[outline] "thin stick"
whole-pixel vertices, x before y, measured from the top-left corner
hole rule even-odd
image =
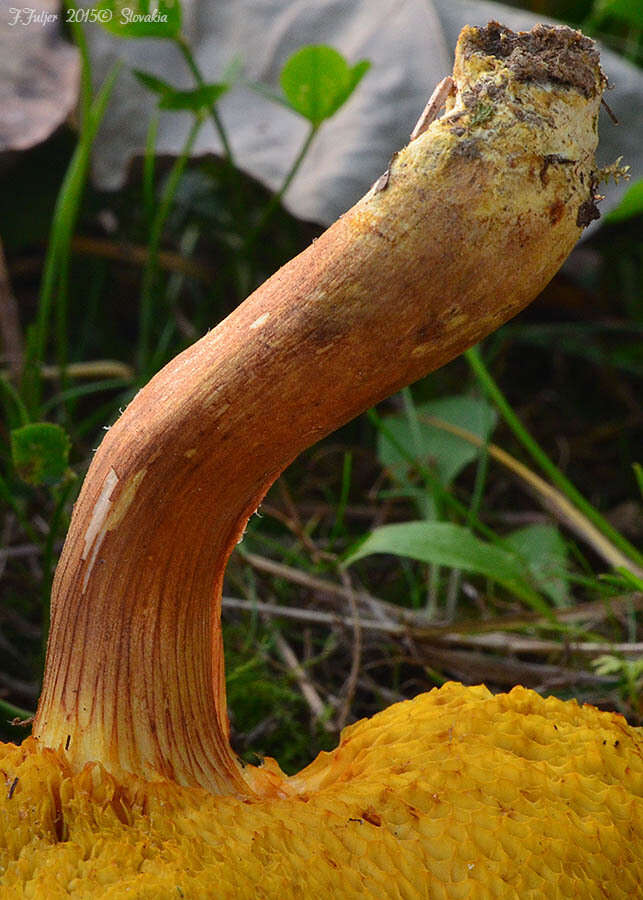
[[[410,140],[413,141],[426,131],[430,125],[436,118],[440,110],[444,105],[448,97],[457,91],[454,79],[450,76],[447,76],[439,82],[432,93],[427,103],[410,136]]]
[[[278,485],[282,498],[287,509],[286,517],[282,519],[284,523],[292,532],[309,552],[315,562],[319,562],[319,551],[316,545],[306,532],[305,527],[301,519],[296,505],[294,502],[285,478],[283,477],[278,480]]]
[[[463,648],[467,646],[502,651],[506,653],[550,654],[563,652],[594,656],[619,653],[638,658],[643,652],[643,642],[621,642],[617,643],[603,642],[566,642],[562,644],[555,641],[534,639],[499,633],[490,633],[482,635],[463,635],[459,634],[447,635],[439,639],[443,643],[452,644]]]
[[[135,370],[129,365],[118,360],[100,359],[99,360],[81,361],[67,364],[65,373],[68,378],[90,379],[119,378],[130,381],[135,378]],[[61,377],[62,373],[60,366],[48,365],[41,365],[40,370],[41,376],[45,379],[55,379]]]
[[[366,605],[378,619],[369,620],[361,619],[361,627],[397,635],[404,627],[417,628],[428,634],[438,635],[454,631],[454,622],[427,625],[425,613],[390,604],[364,592],[355,592],[355,598]],[[242,558],[253,567],[317,591],[348,600],[348,595],[344,587],[258,555],[244,552]],[[568,609],[551,610],[551,616],[559,622],[581,621],[593,618],[601,619],[631,605],[635,611],[643,608],[643,591],[632,594],[580,604]],[[478,619],[463,620],[458,623],[458,633],[486,633],[492,631],[523,628],[543,620],[538,613],[525,613],[518,616],[494,618],[483,622]],[[312,616],[309,621],[336,623],[344,621],[350,626],[350,619],[343,620],[337,614],[318,611],[302,610],[304,614]]]
[[[288,607],[251,600],[223,597],[222,608],[236,609],[318,625],[355,627],[355,619],[349,616],[298,607]],[[437,642],[444,640],[458,641],[470,633],[464,629],[456,631],[452,623],[448,626],[421,627],[409,624],[383,622],[365,618],[359,618],[359,628],[363,631],[370,631],[400,637],[405,636]],[[553,617],[559,622],[580,620],[599,615],[605,616],[629,605],[635,610],[643,608],[643,593],[632,596],[612,599],[608,604],[602,601],[585,604],[568,610],[552,610]],[[535,615],[507,619],[505,623],[497,618],[489,622],[472,623],[471,627],[483,634],[496,632],[503,627],[514,629],[544,621],[542,616]],[[608,652],[606,648],[639,646],[637,644],[568,644],[567,646],[576,648],[587,646],[603,647],[602,652]],[[559,648],[559,644],[552,643],[551,650]],[[464,622],[465,629],[471,626]],[[630,652],[623,649],[615,652]]]
[[[124,242],[117,242],[107,239],[78,235],[72,239],[72,251],[77,254],[98,257],[138,265],[146,265],[149,258],[150,252],[148,247]],[[157,262],[161,269],[182,274],[206,284],[212,284],[216,276],[214,269],[206,264],[183,256],[178,253],[167,250],[161,250],[158,254]]]
[[[311,681],[305,669],[300,662],[292,648],[280,633],[275,633],[274,638],[276,647],[283,661],[293,676],[304,698],[311,710],[315,722],[320,724],[326,731],[331,732],[336,730],[328,719],[326,706]]]
[[[10,716],[9,722],[10,721],[12,725],[17,726],[29,724],[33,719],[33,714],[29,711],[15,705],[3,699],[0,699],[0,715],[5,716]]]
[[[362,655],[362,637],[360,620],[356,597],[348,573],[344,571],[341,576],[348,595],[352,613],[353,639],[351,667],[347,681],[345,697],[340,711],[337,718],[337,728],[342,730],[348,719],[355,692],[357,687]]]
[[[315,610],[306,609],[298,607],[285,607],[253,600],[249,600],[227,597],[223,597],[222,602],[223,608],[240,610],[263,614],[273,617],[286,618],[318,625],[336,626],[341,625],[348,628],[354,627],[355,622],[352,617]],[[359,622],[359,629],[377,631],[388,634],[401,636],[408,632],[408,626],[391,624],[361,618]]]
[[[333,596],[337,596],[350,601],[352,592],[353,598],[368,607],[370,611],[382,621],[390,621],[392,616],[397,621],[406,620],[420,625],[425,622],[425,614],[387,603],[363,591],[348,591],[344,585],[339,585],[262,556],[244,551],[242,555],[243,559],[254,568],[285,579],[314,591],[320,592]]]
[[[572,669],[540,662],[530,662],[468,650],[464,650],[435,646],[431,646],[427,654],[430,666],[437,668],[446,667],[453,675],[469,683],[474,683],[479,680],[498,685],[513,685],[519,683],[525,686],[551,690],[554,685],[561,686],[572,684],[579,684],[599,686],[615,686],[616,679],[596,674],[583,669]]]

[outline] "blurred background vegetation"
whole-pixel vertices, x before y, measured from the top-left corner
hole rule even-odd
[[[628,200],[575,253],[575,264],[559,274],[530,308],[478,348],[359,418],[302,455],[274,485],[227,567],[223,616],[233,742],[244,758],[274,755],[289,772],[304,764],[319,749],[334,745],[342,725],[452,678],[501,690],[518,683],[625,713],[633,724],[642,723],[643,667],[638,615],[643,604],[642,559],[635,549],[643,537],[640,380],[643,373],[643,221],[640,185],[631,187]],[[229,313],[247,294],[321,232],[317,225],[292,219],[270,192],[220,159],[172,159],[156,157],[152,128],[145,158],[120,193],[98,193],[87,178],[91,144],[109,95],[109,81],[93,98],[86,69],[78,121],[11,161],[0,196],[2,339],[0,458],[0,738],[20,741],[38,700],[46,639],[51,581],[77,491],[101,435],[150,375]],[[581,27],[640,66],[643,61],[643,13],[626,0],[536,0],[518,5]],[[303,50],[281,77],[284,97],[316,130],[358,86],[364,69],[327,54],[332,86],[313,110],[298,91],[310,61]],[[157,80],[147,79],[162,106],[193,110],[195,125],[212,114],[226,85],[198,85],[193,92],[177,92]],[[68,35],[83,49],[82,27]]]

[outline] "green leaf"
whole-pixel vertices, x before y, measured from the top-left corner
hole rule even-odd
[[[558,606],[565,606],[568,602],[567,549],[565,542],[555,526],[538,524],[525,527],[505,537],[504,542],[516,551],[525,561],[534,581],[543,593],[547,595]]]
[[[618,566],[615,570],[618,576],[620,576],[621,582],[627,584],[627,589],[631,589],[637,591],[643,591],[643,578],[632,572],[624,567]]]
[[[212,83],[203,85],[192,90],[178,91],[173,91],[164,95],[159,104],[160,108],[171,110],[190,110],[196,112],[210,109],[228,89],[227,84]]]
[[[223,74],[223,82],[229,87],[236,83],[240,78],[242,74],[244,65],[242,56],[239,54],[235,54],[225,68]]]
[[[161,96],[173,93],[175,89],[170,84],[159,78],[143,71],[134,69],[132,73],[142,85],[151,91]]]
[[[366,556],[376,553],[383,553],[410,558],[421,562],[458,569],[492,579],[526,601],[536,610],[547,613],[549,608],[528,583],[528,573],[519,558],[510,551],[480,540],[466,528],[453,523],[418,521],[384,526],[370,533],[345,560],[345,564],[349,565]]]
[[[22,425],[28,424],[30,420],[28,411],[19,393],[8,378],[0,375],[0,401],[4,407],[6,427],[13,428]]]
[[[64,429],[54,423],[32,423],[10,431],[12,461],[16,471],[23,480],[33,485],[52,484],[63,478],[67,471],[70,441]]]
[[[602,22],[605,18],[614,17],[636,28],[643,28],[643,6],[636,0],[596,0],[592,17]]]
[[[399,444],[407,451],[408,455],[422,465],[432,469],[442,484],[447,487],[463,469],[478,456],[480,450],[469,442],[426,421],[428,417],[438,418],[469,431],[485,441],[490,437],[497,420],[496,412],[486,401],[463,395],[456,395],[418,405],[416,409],[418,431],[404,414],[386,417],[386,425]],[[378,436],[378,457],[380,462],[400,482],[405,485],[411,481],[413,465],[381,432]]]
[[[591,663],[596,673],[601,676],[618,675],[622,674],[623,666],[623,660],[613,655],[609,655],[605,654],[595,658]]]
[[[632,184],[628,189],[617,206],[605,216],[605,221],[611,223],[624,221],[635,216],[643,214],[643,178]]]
[[[228,89],[228,83],[215,83],[207,84],[188,90],[177,90],[163,80],[142,71],[134,70],[134,74],[140,83],[160,97],[159,108],[178,111],[183,110],[197,112],[210,109]]]
[[[302,48],[291,56],[283,67],[280,80],[282,88],[288,102],[293,109],[317,127],[326,119],[330,118],[347,100],[370,67],[370,62],[364,59],[351,68],[344,57],[337,50],[325,45],[309,45]]]
[[[637,484],[642,497],[643,499],[643,467],[640,463],[636,462],[633,465],[633,469]]]
[[[95,7],[97,19],[108,31],[122,38],[174,38],[180,33],[182,18],[180,0],[99,0]]]

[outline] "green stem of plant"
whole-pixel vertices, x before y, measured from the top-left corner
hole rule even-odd
[[[10,716],[10,721],[15,718],[26,720],[33,717],[34,713],[19,707],[0,698],[0,711],[3,716]]]
[[[29,424],[30,420],[28,410],[18,392],[10,381],[0,375],[0,393],[4,395],[3,399],[10,402],[4,402],[7,415],[7,422],[11,428],[17,427]],[[12,407],[15,408],[15,416],[11,411]]]
[[[633,463],[633,469],[634,473],[641,496],[643,499],[643,466],[639,463]]]
[[[171,169],[152,223],[148,247],[148,256],[143,275],[140,316],[139,374],[142,381],[147,381],[151,375],[150,366],[150,359],[152,335],[152,327],[154,319],[154,290],[158,268],[158,264],[161,236],[175,196],[177,188],[199,131],[204,120],[198,115],[193,123],[181,154],[175,161]]]
[[[151,227],[154,215],[155,201],[154,183],[156,143],[159,123],[159,115],[157,109],[152,116],[148,129],[143,163],[142,184],[143,202],[147,224]]]
[[[56,312],[56,355],[59,372],[59,386],[62,391],[68,390],[70,384],[67,369],[69,360],[67,343],[68,337],[68,321],[69,279],[70,251],[68,245],[61,255],[58,277]],[[63,417],[63,423],[68,430],[70,416],[66,403],[62,403],[61,410]]]
[[[417,412],[410,387],[403,388],[401,393],[413,443],[413,447],[417,461],[420,461],[422,454],[422,439]],[[425,483],[426,493],[422,499],[421,508],[421,512],[424,518],[430,518],[431,512],[431,499],[428,495],[431,487]],[[433,507],[436,519],[441,519],[443,515],[442,505],[439,497],[433,493]]]
[[[88,46],[83,26],[73,17],[69,21],[70,28],[75,43],[79,50],[81,58],[80,107],[81,134],[89,121],[91,111],[92,101],[91,64]],[[77,6],[74,0],[66,0],[64,7],[76,11]]]
[[[366,412],[369,419],[376,429],[381,432],[397,451],[406,461],[413,465],[425,481],[431,491],[445,507],[449,507],[465,521],[470,519],[469,524],[494,544],[504,546],[502,539],[476,516],[471,514],[470,510],[448,491],[444,487],[428,467],[424,466],[414,457],[405,448],[398,440],[379,415],[374,408]]]
[[[330,533],[328,550],[331,551],[335,541],[340,534],[344,529],[344,517],[350,490],[352,466],[352,453],[348,451],[344,453],[342,472],[341,491],[336,511],[335,522]]]
[[[156,347],[151,355],[150,365],[153,372],[161,368],[169,350],[170,344],[177,327],[177,302],[186,278],[183,273],[175,272],[170,278],[165,292],[168,312],[168,318],[165,326],[157,342]],[[190,224],[180,239],[178,248],[181,256],[187,260],[191,257],[196,246],[200,235],[200,227],[195,224]]]
[[[312,124],[307,136],[302,145],[299,152],[283,182],[279,190],[274,194],[265,209],[258,223],[250,234],[245,248],[248,253],[254,246],[257,240],[264,230],[277,208],[281,205],[283,198],[296,175],[307,154],[314,139],[319,130],[319,125]]]
[[[138,386],[133,388],[130,384],[126,389],[109,400],[94,407],[92,413],[83,417],[82,421],[74,425],[74,439],[78,442],[89,436],[94,436],[94,440],[99,444],[101,437],[101,429],[104,429],[106,421],[113,422],[118,416],[117,409],[122,410],[129,404],[137,392]]]
[[[420,461],[422,454],[422,441],[419,421],[411,389],[408,385],[401,393],[410,430],[416,459]],[[428,568],[427,587],[427,596],[425,607],[427,618],[431,619],[436,615],[438,599],[438,591],[440,583],[441,569],[440,565],[430,564]],[[439,520],[443,518],[442,504],[437,493],[431,492],[430,485],[425,481],[425,490],[419,503],[421,515],[426,519],[431,518],[431,500],[432,498],[435,518]]]
[[[474,519],[478,518],[483,496],[488,468],[488,436],[484,444],[480,449],[476,471],[474,486],[468,516],[467,523],[470,527]]]
[[[43,416],[61,404],[83,397],[105,391],[114,391],[127,387],[130,383],[126,378],[115,377],[117,378],[105,379],[98,381],[72,387],[64,392],[58,393],[44,402],[42,406],[42,412]]]
[[[182,54],[199,88],[204,87],[205,83],[203,77],[190,48],[188,43],[183,35],[179,34],[174,40]],[[225,156],[231,167],[235,164],[230,143],[224,126],[214,103],[210,109],[210,114],[215,128],[218,134],[224,149]]]
[[[628,557],[639,565],[643,565],[643,557],[582,495],[550,459],[520,421],[484,363],[477,346],[465,352],[466,358],[482,389],[494,403],[517,439],[556,486],[604,535]]]
[[[209,112],[215,129],[223,146],[224,172],[231,190],[231,211],[240,233],[246,239],[250,232],[246,207],[243,194],[243,186],[239,172],[236,168],[231,144],[216,105],[212,104]],[[240,300],[244,299],[250,288],[248,275],[243,266],[241,256],[233,253],[229,261],[238,294]],[[205,81],[188,44],[183,35],[178,35],[174,40],[179,48],[195,80],[198,87],[204,87]]]

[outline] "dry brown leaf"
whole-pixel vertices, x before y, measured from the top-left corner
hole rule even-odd
[[[37,9],[24,6],[14,6],[11,0],[0,0],[0,151],[27,149],[45,140],[65,119],[76,104],[79,89],[80,63],[78,51],[61,37],[61,8],[57,0],[40,0]]]

